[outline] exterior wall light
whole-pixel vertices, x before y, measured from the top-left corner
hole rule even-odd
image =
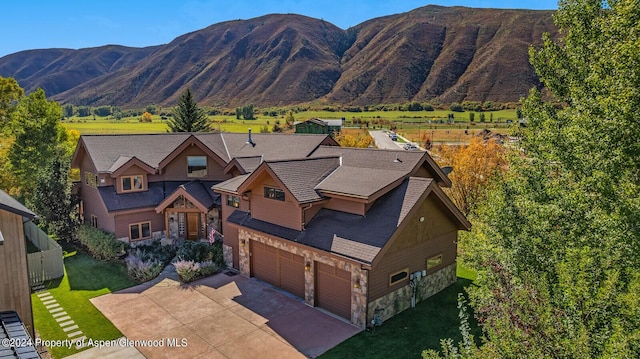
[[[309,271],[311,270],[311,266],[310,262],[306,262],[304,269],[305,267],[305,271]]]
[[[243,247],[246,245],[246,241],[245,240],[241,240],[240,242],[240,246]]]
[[[360,280],[358,277],[354,283],[353,287],[357,289],[360,288]]]

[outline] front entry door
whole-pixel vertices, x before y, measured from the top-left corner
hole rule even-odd
[[[200,213],[198,213],[187,213],[187,239],[192,240],[198,240],[199,224],[198,225]]]

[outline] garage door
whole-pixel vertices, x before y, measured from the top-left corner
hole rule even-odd
[[[304,262],[303,257],[284,251],[275,248],[256,241],[251,241],[251,275],[257,278],[293,294],[304,299],[304,289],[305,285],[304,278]]]
[[[321,263],[316,262],[315,269],[316,267],[316,284],[315,288],[316,300],[316,305],[320,307],[347,319],[351,321],[351,275],[349,272]]]

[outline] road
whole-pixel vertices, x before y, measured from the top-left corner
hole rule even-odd
[[[402,149],[402,144],[393,141],[389,138],[388,134],[380,130],[375,131],[368,131],[373,138],[375,142],[376,147],[383,149],[388,149],[395,150]]]

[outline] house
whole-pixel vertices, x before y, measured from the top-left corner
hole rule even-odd
[[[82,215],[87,223],[114,233],[121,240],[133,242],[164,238],[187,239],[206,238],[213,228],[223,234],[223,250],[226,263],[248,277],[255,277],[304,300],[308,305],[325,309],[363,328],[378,318],[385,320],[456,282],[456,259],[458,230],[469,230],[470,224],[442,190],[452,183],[427,152],[414,151],[342,148],[328,135],[306,134],[182,134],[146,135],[93,135],[81,137],[71,164],[83,175],[80,190]]]
[[[31,306],[31,295],[27,263],[26,240],[24,232],[24,223],[35,218],[35,214],[6,193],[0,190],[0,311],[13,318],[13,312],[17,313],[28,333],[34,338],[33,316]]]
[[[440,187],[449,187],[452,183],[426,152],[393,151],[320,146],[310,154],[296,159],[263,160],[255,169],[213,186],[214,191],[222,195],[221,213],[225,260],[243,275],[260,279],[302,298],[308,305],[323,308],[342,317],[360,327],[365,327],[379,315],[381,320],[385,320],[456,282],[456,255],[458,230],[469,230],[470,224]]]
[[[333,139],[326,135],[249,134],[231,133],[176,133],[133,135],[82,135],[72,160],[72,167],[80,170],[81,182],[76,185],[80,199],[81,218],[88,224],[115,234],[118,239],[126,242],[137,243],[164,238],[172,240],[177,239],[194,240],[206,238],[211,230],[221,231],[220,212],[220,195],[211,191],[213,185],[254,170],[263,160],[279,160],[297,156],[308,156],[320,145],[338,145]]]
[[[328,134],[333,137],[336,132],[340,132],[341,130],[343,120],[338,119],[334,119],[330,120],[313,118],[302,122],[298,121],[294,122],[295,129],[295,133],[316,134]]]

